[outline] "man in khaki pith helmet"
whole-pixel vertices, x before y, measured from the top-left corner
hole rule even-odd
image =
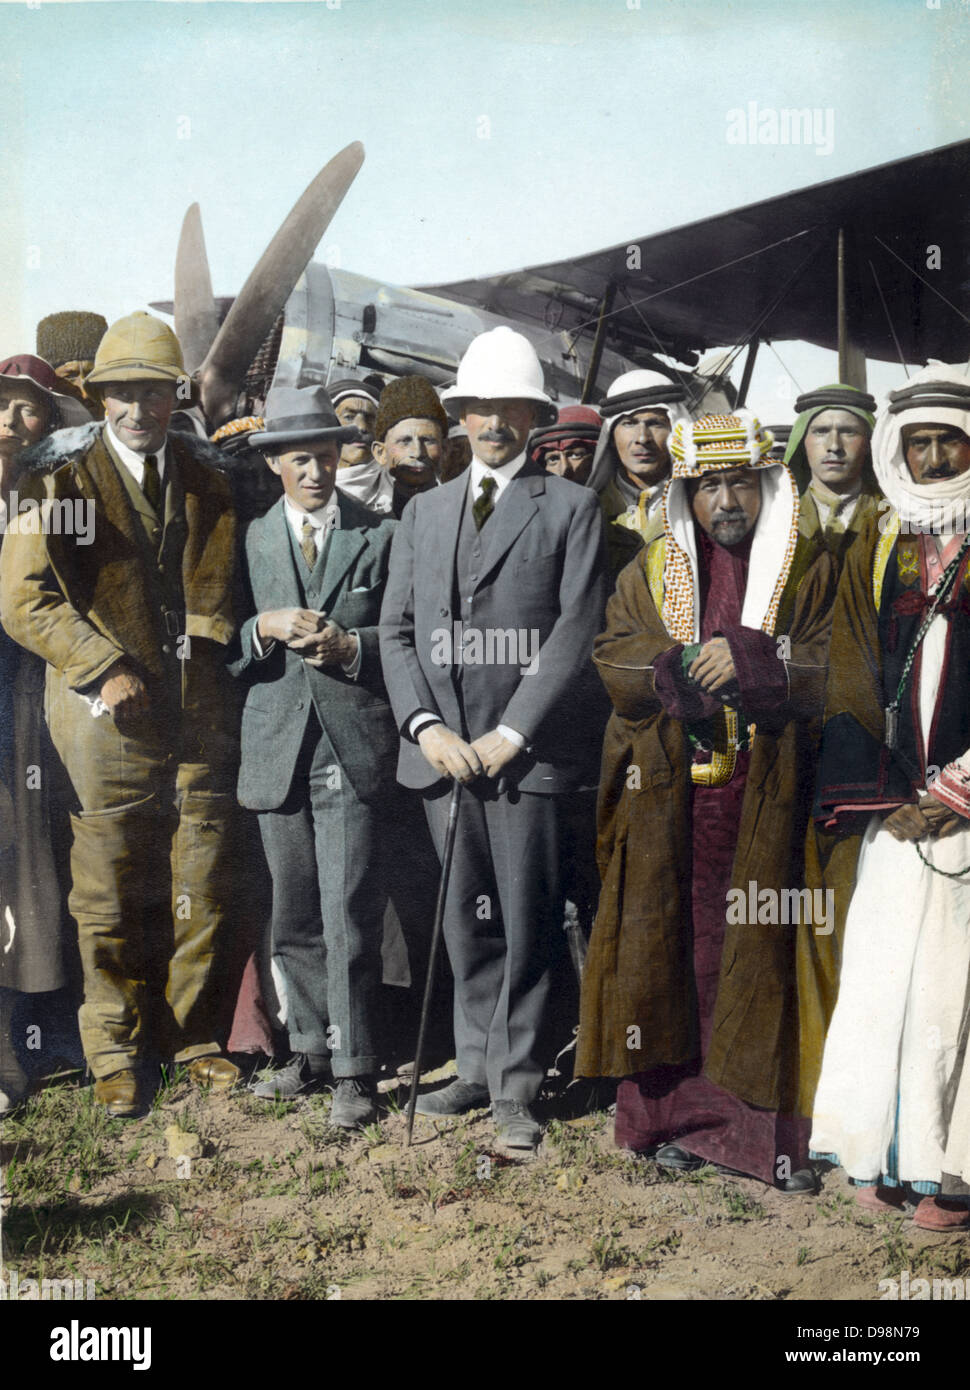
[[[113,1116],[141,1114],[161,1062],[185,1062],[194,1081],[232,1085],[239,1072],[220,1052],[215,1035],[221,940],[232,891],[231,831],[238,742],[234,692],[223,658],[234,629],[232,601],[236,524],[227,483],[167,429],[177,402],[193,395],[177,338],[163,322],[140,311],[118,321],[105,333],[84,386],[102,398],[107,422],[49,440],[52,469],[32,483],[44,517],[93,516],[83,535],[61,526],[11,525],[2,551],[2,623],[14,639],[47,661],[47,713],[52,739],[70,782],[72,831],[70,909],[77,922],[85,988],[79,1026],[98,1101]]]

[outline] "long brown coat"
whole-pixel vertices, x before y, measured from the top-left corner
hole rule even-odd
[[[43,530],[26,511],[10,526],[0,561],[2,625],[13,638],[56,668],[75,691],[93,685],[122,655],[148,681],[164,676],[160,650],[165,634],[158,615],[151,610],[142,574],[138,522],[117,469],[99,435],[82,456],[21,486],[21,495],[35,497],[50,519]],[[182,554],[182,582],[186,611],[185,634],[225,646],[234,632],[233,595],[236,525],[228,485],[214,470],[199,463],[179,440],[170,439],[183,491],[185,544]],[[74,536],[53,531],[53,517],[85,505],[94,502],[95,530],[91,544],[78,544]]]
[[[23,651],[0,630],[0,673],[8,688],[11,746],[0,750],[0,980],[0,987],[34,994],[61,989],[68,981],[61,899],[53,847],[51,768],[48,762],[48,738],[43,716],[45,663]]]
[[[699,1056],[699,1031],[693,975],[689,747],[683,724],[666,714],[654,690],[651,666],[656,655],[674,645],[660,618],[648,583],[649,548],[625,568],[607,610],[607,631],[598,638],[593,655],[614,707],[605,738],[599,809],[598,854],[604,886],[584,972],[577,1073],[588,1076],[627,1076],[663,1064],[683,1064]],[[753,741],[734,864],[733,885],[747,891],[751,879],[761,888],[801,888],[805,832],[812,801],[814,763],[835,579],[832,558],[800,543],[780,608],[777,632],[790,635],[789,703],[774,720],[761,720]],[[795,1109],[799,1074],[796,964],[799,941],[813,927],[727,924],[712,1039],[705,1070],[711,1080],[749,1103],[782,1112]]]

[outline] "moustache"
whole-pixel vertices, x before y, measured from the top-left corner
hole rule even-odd
[[[499,443],[514,442],[515,437],[510,431],[496,430],[488,430],[483,432],[478,436],[479,440]]]
[[[958,476],[957,472],[949,467],[933,470],[927,470],[922,474],[924,480],[944,480],[949,478]]]
[[[711,525],[728,524],[747,519],[746,514],[742,508],[739,508],[729,511],[721,509],[712,514]]]

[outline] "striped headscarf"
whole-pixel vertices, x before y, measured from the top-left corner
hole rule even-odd
[[[753,535],[747,585],[742,612],[742,625],[771,633],[776,622],[779,602],[789,575],[797,541],[799,505],[796,482],[784,464],[769,457],[774,438],[752,413],[742,409],[731,415],[706,416],[695,422],[678,420],[671,435],[672,475],[664,493],[665,543],[663,621],[672,638],[686,644],[699,641],[701,616],[695,526],[687,482],[708,473],[750,467],[761,471],[761,504]]]

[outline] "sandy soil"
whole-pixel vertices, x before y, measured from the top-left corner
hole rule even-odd
[[[405,1148],[404,1091],[390,1089],[380,1123],[351,1136],[329,1127],[327,1092],[292,1103],[268,1105],[241,1091],[206,1094],[182,1079],[159,1096],[152,1113],[136,1121],[105,1120],[76,1081],[46,1089],[3,1128],[5,1261],[23,1277],[94,1278],[98,1297],[140,1299],[820,1300],[880,1298],[878,1281],[903,1269],[929,1276],[970,1275],[970,1238],[919,1232],[903,1217],[869,1217],[857,1209],[841,1172],[825,1172],[820,1196],[786,1197],[753,1180],[723,1177],[710,1168],[676,1177],[614,1148],[611,1116],[603,1110],[571,1121],[551,1121],[536,1159],[516,1163],[497,1153],[487,1111],[454,1120],[416,1119],[414,1147]]]

